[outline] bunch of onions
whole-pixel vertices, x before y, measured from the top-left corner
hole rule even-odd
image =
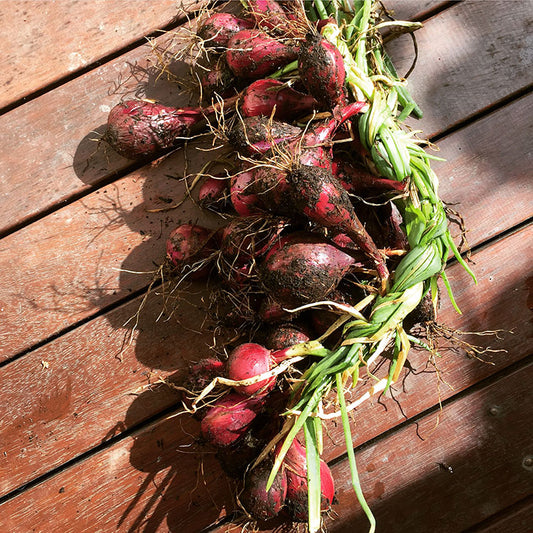
[[[442,280],[456,306],[444,269],[450,251],[472,276],[450,235],[445,209],[437,190],[437,179],[430,165],[432,158],[401,124],[408,115],[422,115],[396,74],[375,28],[380,17],[376,1],[368,0],[352,3],[341,0],[294,2],[246,0],[243,14],[212,13],[197,30],[216,70],[202,78],[202,87],[218,101],[210,107],[175,109],[148,102],[127,101],[112,109],[105,138],[118,153],[131,159],[152,157],[174,148],[210,116],[225,112],[223,136],[237,152],[231,174],[205,178],[199,193],[199,203],[223,212],[225,226],[217,233],[192,224],[181,225],[168,236],[167,259],[174,269],[193,278],[210,274],[221,294],[231,295],[235,313],[246,300],[247,314],[238,325],[238,344],[227,345],[227,362],[205,366],[201,391],[192,406],[196,408],[208,397],[201,425],[202,436],[214,447],[237,453],[244,438],[260,440],[265,448],[246,474],[240,500],[247,512],[259,520],[270,519],[286,507],[295,521],[306,521],[311,532],[321,529],[321,513],[330,508],[334,498],[333,478],[320,453],[321,399],[335,389],[355,493],[374,530],[376,524],[359,485],[345,394],[346,375],[357,385],[359,368],[373,365],[383,351],[390,348],[388,375],[373,385],[366,395],[384,392],[399,378],[412,341],[406,330],[410,314],[429,298],[436,312],[438,278]],[[327,305],[337,317],[318,334],[309,321],[303,329],[257,338],[262,329],[305,320],[307,309]],[[366,217],[358,197],[378,195],[389,206],[380,210],[380,224]],[[268,412],[277,419],[272,430],[257,437],[257,420]],[[289,391],[282,409],[274,408],[273,397],[280,391]],[[350,142],[351,156],[339,150],[336,141]],[[299,380],[286,379],[297,367]],[[222,388],[215,401],[208,394]],[[415,30],[419,23],[401,23]],[[221,321],[233,312],[218,313]],[[303,433],[305,448],[298,440]]]

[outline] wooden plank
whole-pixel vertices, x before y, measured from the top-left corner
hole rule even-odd
[[[384,2],[385,7],[390,11],[395,20],[419,20],[425,18],[434,11],[438,9],[453,7],[462,0],[454,0],[451,2],[444,0],[403,0],[400,2],[396,2],[392,3],[388,2]],[[389,10],[389,5],[393,6],[393,8]]]
[[[168,199],[181,199],[185,193],[182,177],[184,172],[184,152],[154,168],[147,167],[86,197],[7,237],[0,241],[0,261],[6,278],[12,275],[12,284],[0,287],[0,299],[4,316],[0,329],[3,340],[0,350],[0,359],[6,359],[116,302],[150,283],[158,266],[165,259],[165,242],[171,230],[182,221],[196,221],[201,214],[192,202],[186,202],[183,207],[162,213],[150,213],[148,209],[168,206]],[[187,167],[191,172],[198,171],[202,162],[211,157],[210,153],[202,152],[196,158],[196,164]],[[202,215],[202,225],[216,225],[215,216]]]
[[[153,531],[177,531],[199,531],[215,522],[223,514],[225,508],[232,508],[233,485],[222,474],[213,456],[202,452],[194,443],[193,433],[198,430],[187,421],[172,419],[152,426],[121,441],[111,448],[95,455],[83,462],[54,476],[1,506],[0,525],[2,530],[18,533],[31,530],[40,531],[53,514],[55,529],[63,532],[122,531],[148,530]]]
[[[177,397],[165,387],[148,390],[136,397],[141,388],[161,376],[177,376],[189,360],[197,360],[208,353],[207,344],[212,341],[204,332],[195,335],[193,331],[201,320],[201,313],[190,307],[183,308],[173,320],[155,322],[161,310],[161,298],[155,298],[145,308],[135,345],[124,352],[122,363],[116,358],[128,329],[122,326],[138,310],[139,300],[93,321],[0,369],[0,393],[2,404],[9,407],[0,421],[0,473],[0,491],[4,494],[95,447],[110,437],[136,425],[174,403]],[[460,300],[464,305],[464,317],[458,317],[448,304],[443,305],[441,319],[453,327],[471,330],[476,328],[514,330],[514,335],[504,335],[501,342],[487,341],[495,348],[505,347],[508,352],[487,354],[493,365],[466,358],[463,353],[445,351],[437,364],[445,382],[439,384],[436,374],[423,370],[427,364],[427,352],[414,352],[409,356],[414,372],[405,378],[393,394],[401,407],[391,398],[365,404],[353,416],[358,429],[354,437],[354,444],[359,445],[413,416],[452,396],[527,355],[533,347],[531,325],[528,318],[527,301],[530,295],[522,284],[528,263],[525,251],[533,230],[529,228],[477,254],[474,259],[484,275],[479,288],[474,291],[470,282],[457,265],[451,268],[450,277]],[[340,429],[331,423],[326,434],[326,459],[331,460],[344,452]],[[509,309],[502,318],[501,308]],[[493,262],[495,255],[502,260]],[[49,364],[43,369],[43,361]]]
[[[438,144],[441,153],[435,154],[447,158],[446,162],[435,161],[432,166],[441,181],[441,197],[453,208],[457,210],[463,215],[467,229],[467,239],[473,244],[494,236],[507,229],[526,220],[533,215],[533,189],[531,185],[531,168],[533,164],[533,151],[528,140],[533,137],[533,93],[441,140]],[[514,134],[494,134],[504,124],[509,125]],[[515,154],[513,161],[506,159],[509,153]]]
[[[155,295],[148,299],[136,328],[133,344],[129,345],[133,318],[141,303],[141,298],[92,321],[0,369],[3,380],[0,386],[2,416],[0,420],[0,497],[16,488],[138,424],[180,400],[178,394],[168,386],[156,384],[161,378],[177,380],[183,375],[189,361],[196,361],[210,354],[211,337],[197,330],[205,315],[199,307],[198,287],[192,286],[184,296],[190,303],[183,301],[171,320],[166,314],[157,320],[163,309],[163,298]]]
[[[468,0],[458,4],[427,21],[422,29],[416,32],[419,55],[415,69],[409,78],[409,90],[424,112],[424,119],[411,122],[416,129],[422,129],[425,136],[432,136],[483,110],[495,102],[533,83],[532,59],[525,37],[528,33],[529,5],[521,2],[493,2],[488,10],[485,2],[477,0]],[[401,76],[410,68],[414,56],[413,45],[408,35],[391,42],[390,52]]]
[[[491,350],[480,357],[484,362],[471,358],[458,346],[441,339],[439,351],[440,356],[432,360],[426,351],[411,349],[408,359],[412,370],[404,370],[403,377],[393,388],[393,396],[381,397],[378,408],[377,399],[365,403],[354,411],[352,418],[357,429],[354,435],[354,446],[359,445],[377,436],[405,420],[415,416],[439,402],[455,395],[494,373],[496,370],[533,353],[533,325],[530,320],[531,296],[527,266],[530,262],[527,243],[533,236],[533,225],[518,232],[473,255],[479,277],[479,286],[474,286],[467,274],[457,264],[449,269],[449,278],[463,313],[460,317],[454,311],[446,295],[441,291],[442,308],[439,312],[438,322],[463,332],[479,332],[500,330],[499,337],[468,335],[460,336],[467,342]],[[340,426],[329,430],[329,446],[325,456],[328,461],[338,456],[344,445]],[[511,317],[502,317],[502,310],[516,309],[518,315]],[[516,265],[512,272],[499,261]],[[362,392],[356,391],[352,398],[358,398]],[[526,253],[526,258],[520,258],[520,253]]]
[[[11,146],[12,150],[4,151],[0,165],[0,194],[2,209],[0,228],[2,232],[25,221],[43,210],[60,204],[75,194],[80,194],[106,179],[131,167],[133,163],[117,155],[103,143],[97,143],[104,131],[110,109],[123,99],[138,97],[157,99],[166,105],[187,106],[190,98],[177,83],[158,76],[157,60],[151,46],[147,44],[134,50],[0,117],[0,127],[4,133],[6,145]],[[188,29],[180,29],[157,40],[162,45],[189,38]],[[172,68],[177,78],[185,81],[189,67],[184,62],[176,62]]]
[[[155,262],[163,261],[165,239],[172,226],[182,219],[198,218],[209,225],[215,222],[189,204],[180,209],[166,213],[147,213],[146,209],[166,206],[158,198],[180,198],[184,190],[177,181],[168,177],[183,175],[184,161],[182,152],[177,152],[155,168],[146,167],[106,187],[3,239],[0,243],[0,266],[6,278],[14,280],[13,285],[0,286],[0,300],[4,313],[2,327],[5,339],[0,349],[0,359],[6,359],[91,315],[148,283],[149,276],[121,273],[119,269],[140,272],[153,271]],[[529,131],[533,96],[528,96],[443,140],[441,153],[448,161],[434,166],[441,177],[441,196],[447,201],[460,204],[454,207],[465,214],[469,231],[468,237],[471,245],[521,222],[529,216],[533,193],[528,185],[531,162],[529,135],[515,136],[515,131]],[[212,156],[211,152],[196,152],[191,148],[188,153],[195,162],[187,167],[191,173]],[[504,119],[514,126],[505,129],[499,137],[490,134]]]
[[[529,474],[520,465],[529,445],[528,414],[521,400],[528,393],[531,365],[485,388],[467,395],[449,404],[440,413],[434,412],[358,453],[361,480],[381,528],[396,531],[428,531],[446,527],[446,531],[459,531],[521,498],[529,491]],[[209,455],[201,456],[185,420],[180,428],[179,419],[165,419],[61,472],[1,505],[0,524],[10,531],[26,531],[39,526],[54,508],[56,527],[67,532],[69,522],[75,517],[77,531],[86,531],[96,522],[102,530],[126,531],[141,523],[151,530],[172,530],[200,531],[233,507],[230,495],[231,486],[220,477],[220,471]],[[340,503],[334,507],[339,518],[327,522],[329,531],[345,531],[364,530],[365,524],[349,487],[346,460],[333,466]],[[437,465],[443,461],[453,467],[454,474],[443,471]],[[198,462],[204,461],[202,475],[198,474]],[[232,527],[226,525],[216,531],[231,531]],[[491,415],[491,407],[496,407],[497,415]],[[417,430],[426,440],[417,439]]]
[[[481,523],[469,529],[464,533],[497,533],[507,531],[512,531],[515,533],[529,533],[533,522],[533,498],[529,497],[525,501],[511,507]]]
[[[149,9],[136,9],[127,0],[82,0],[77,2],[38,0],[16,0],[2,3],[0,15],[0,40],[3,52],[0,61],[0,71],[3,81],[0,96],[0,108],[40,90],[53,83],[80,70],[104,57],[114,53],[158,29],[166,26],[202,3],[194,0],[185,0],[179,4],[174,0],[160,0],[151,3]]]
[[[0,213],[0,231],[4,231],[53,206],[130,167],[128,162],[109,151],[96,150],[94,129],[101,135],[109,111],[125,94],[133,95],[141,80],[131,76],[130,63],[142,65],[149,50],[141,47],[15,110],[0,118],[0,128],[4,132],[6,144],[15,148],[4,155],[0,168],[0,198],[4,199]],[[521,2],[511,2],[503,17],[481,7],[481,2],[467,2],[446,11],[428,22],[422,31],[420,46],[424,53],[410,83],[426,115],[421,125],[427,135],[446,128],[497,99],[519,90],[530,81],[525,56],[514,52],[524,33]],[[462,19],[472,22],[472,29],[489,28],[486,33],[502,48],[497,55],[498,67],[488,53],[468,55],[460,39],[445,39],[445,35],[456,28]],[[166,104],[183,105],[187,104],[185,94],[179,98],[162,78],[154,85],[153,77],[148,80],[147,96],[162,99]],[[404,63],[411,54],[404,38],[391,43],[391,50],[397,50]],[[123,82],[117,93],[109,94],[118,79]],[[454,78],[456,72],[469,71],[459,81]],[[443,64],[441,76],[434,69]],[[512,71],[516,74],[511,77],[505,74]],[[436,87],[436,82],[448,85]],[[142,69],[135,69],[136,77]],[[449,71],[449,78],[442,77]]]
[[[531,438],[528,421],[532,415],[530,403],[523,401],[530,396],[530,381],[533,377],[533,364],[522,369],[460,399],[400,430],[357,453],[361,483],[381,531],[413,532],[444,531],[452,533],[461,531],[530,494],[531,486],[531,473],[522,467],[522,460],[527,453],[531,453]],[[335,520],[326,520],[329,531],[337,533],[365,530],[366,521],[354,499],[349,481],[349,470],[346,460],[333,466],[339,504],[335,509],[338,514]],[[439,462],[452,467],[453,474],[440,467]]]

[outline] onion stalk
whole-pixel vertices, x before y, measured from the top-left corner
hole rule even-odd
[[[409,114],[420,119],[422,111],[411,97],[383,48],[378,31],[377,1],[371,0],[312,0],[303,2],[308,20],[336,20],[323,24],[321,31],[322,36],[337,47],[343,57],[346,74],[346,82],[352,100],[368,102],[369,108],[359,119],[359,135],[372,163],[382,176],[393,180],[409,182],[409,195],[394,201],[403,217],[410,249],[396,268],[391,285],[387,292],[375,298],[368,316],[351,316],[343,320],[343,337],[338,348],[329,351],[310,365],[293,389],[290,405],[286,412],[285,436],[273,466],[267,486],[272,483],[294,438],[303,429],[306,438],[309,484],[309,531],[314,532],[320,529],[320,505],[317,497],[319,449],[317,434],[323,397],[336,387],[338,397],[354,491],[369,520],[371,532],[375,530],[375,520],[359,485],[348,415],[348,407],[344,398],[347,376],[352,376],[354,387],[357,382],[360,368],[373,362],[385,348],[392,346],[392,360],[387,377],[369,390],[367,397],[377,392],[385,392],[399,377],[412,341],[425,345],[407,334],[403,327],[403,321],[429,291],[436,309],[438,278],[442,279],[455,309],[460,313],[444,270],[448,257],[451,252],[476,283],[475,275],[463,259],[450,234],[445,208],[438,195],[438,180],[430,165],[432,158],[421,146],[425,142],[416,138],[413,133],[402,128],[402,122]],[[419,23],[395,22],[411,32],[420,27]],[[273,77],[280,77],[294,65],[279,71]]]

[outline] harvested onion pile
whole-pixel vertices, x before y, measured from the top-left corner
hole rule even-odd
[[[198,205],[222,214],[227,223],[219,232],[186,223],[168,235],[166,265],[180,284],[186,279],[209,279],[210,313],[219,326],[232,329],[234,336],[225,346],[227,360],[207,359],[192,366],[184,391],[184,406],[201,419],[202,440],[215,448],[226,472],[242,481],[237,499],[247,515],[265,521],[283,512],[290,520],[307,522],[311,532],[320,530],[322,515],[334,502],[333,480],[327,464],[322,460],[322,420],[338,416],[342,421],[355,493],[374,530],[375,523],[358,481],[348,413],[374,394],[385,393],[399,377],[412,343],[425,344],[409,332],[412,324],[435,317],[438,296],[437,281],[441,277],[455,306],[444,269],[450,250],[470,274],[450,235],[445,209],[437,194],[437,180],[422,141],[401,125],[406,116],[421,116],[381,45],[379,4],[368,0],[356,2],[357,10],[346,0],[315,1],[247,0],[241,14],[211,13],[199,25],[197,42],[209,62],[196,70],[207,105],[179,110],[144,101],[127,101],[113,108],[104,139],[120,154],[131,159],[153,157],[176,147],[197,128],[206,127],[235,150],[234,160],[221,175],[204,177],[198,191]],[[388,372],[368,385],[358,374],[363,367],[371,373],[379,362],[390,361]],[[364,393],[347,404],[348,389],[356,387]],[[419,24],[401,23],[404,29],[414,30]]]

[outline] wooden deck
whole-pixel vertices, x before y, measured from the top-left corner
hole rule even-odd
[[[188,416],[172,417],[179,409],[178,395],[157,380],[178,375],[188,362],[209,354],[210,336],[198,332],[202,312],[184,302],[173,319],[157,321],[162,301],[156,295],[147,301],[130,346],[123,346],[153,271],[164,258],[165,237],[178,221],[202,218],[204,224],[215,224],[190,204],[167,212],[150,212],[181,196],[185,153],[179,150],[158,164],[137,165],[97,144],[110,108],[127,95],[142,95],[170,105],[187,105],[187,96],[166,80],[157,77],[146,35],[163,47],[186,36],[195,23],[184,18],[207,1],[167,0],[134,3],[123,0],[33,1],[15,0],[1,2],[0,128],[3,146],[0,162],[0,532],[201,532],[246,531],[226,518],[234,508],[230,484],[213,458],[194,443],[199,425]],[[465,217],[478,286],[452,261],[448,273],[463,315],[457,315],[444,295],[439,321],[462,331],[500,330],[498,337],[468,337],[490,349],[481,362],[456,349],[444,349],[437,363],[442,382],[427,361],[427,353],[413,351],[409,357],[411,370],[389,396],[363,406],[354,415],[354,439],[362,485],[378,522],[378,532],[405,533],[504,532],[527,533],[533,529],[532,335],[533,281],[532,89],[531,3],[514,0],[446,2],[437,0],[388,0],[397,17],[422,20],[425,26],[417,32],[419,60],[409,80],[410,90],[426,115],[415,125],[438,144],[445,161],[433,165],[441,181],[441,196]],[[366,531],[366,523],[349,486],[348,465],[339,427],[329,427],[325,457],[333,468],[339,503],[325,523],[331,533]],[[401,73],[409,68],[413,52],[411,40],[401,37],[388,47]],[[211,156],[188,147],[189,173]]]

